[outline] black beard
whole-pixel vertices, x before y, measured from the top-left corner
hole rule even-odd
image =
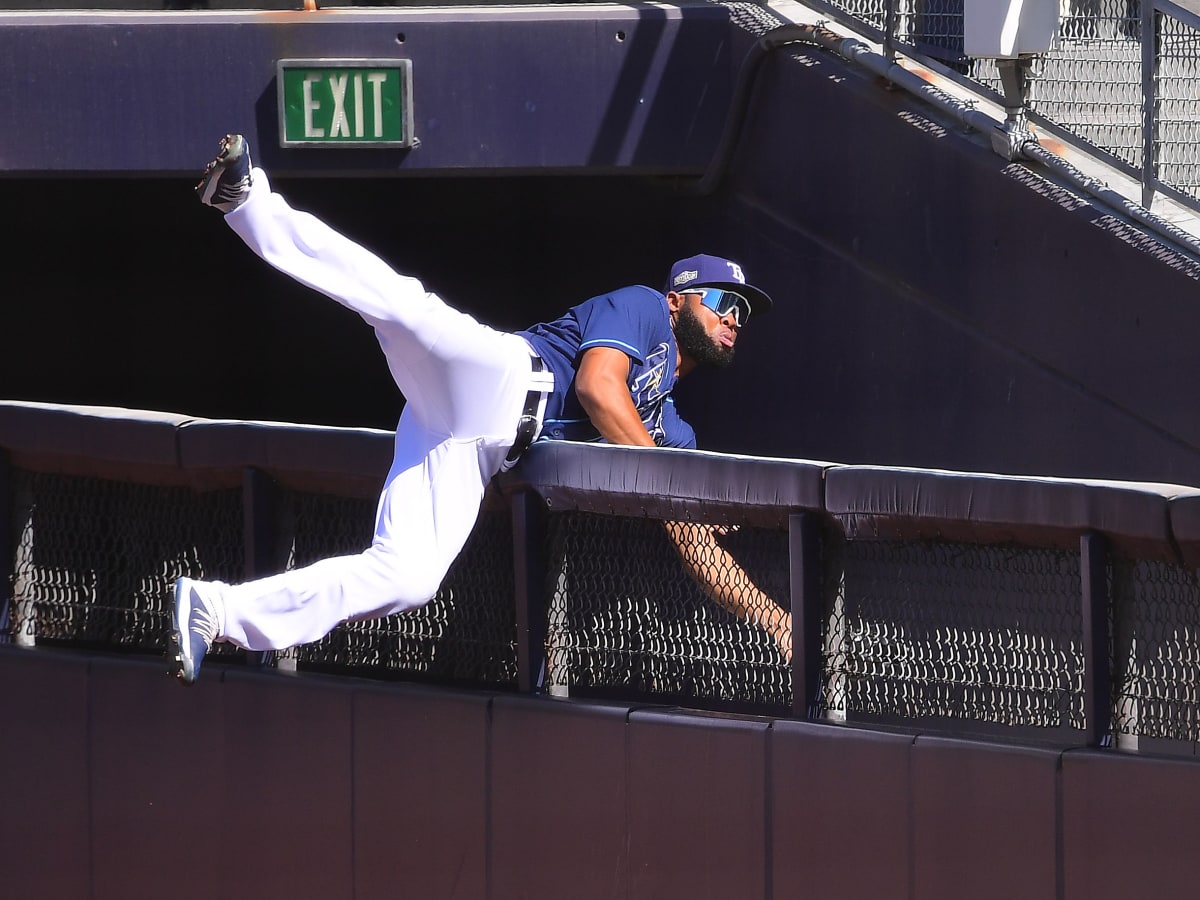
[[[680,307],[674,328],[674,333],[680,353],[695,361],[698,366],[709,368],[725,368],[732,363],[734,356],[734,347],[720,344],[709,335],[700,319],[687,305]]]

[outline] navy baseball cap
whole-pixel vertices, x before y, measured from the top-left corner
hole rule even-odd
[[[714,287],[729,290],[742,295],[750,302],[752,314],[760,315],[769,312],[773,305],[771,298],[763,291],[748,284],[741,266],[734,262],[723,258],[701,254],[675,262],[671,269],[667,290],[676,292],[695,287]]]

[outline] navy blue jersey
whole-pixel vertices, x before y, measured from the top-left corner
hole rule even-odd
[[[555,321],[539,324],[520,332],[555,375],[555,389],[547,402],[542,433],[543,438],[596,442],[602,439],[580,404],[575,391],[575,372],[583,353],[594,347],[614,347],[630,357],[628,384],[633,402],[649,434],[659,446],[695,448],[695,431],[677,415],[670,394],[677,379],[675,373],[677,351],[665,296],[646,286],[631,286],[592,298],[572,308]]]

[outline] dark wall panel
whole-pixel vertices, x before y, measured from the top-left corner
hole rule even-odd
[[[658,900],[669,897],[722,900],[732,897],[761,897],[766,889],[765,793],[767,721],[692,715],[670,711],[636,711],[630,717],[629,735],[628,832],[630,863],[630,900]]]
[[[514,697],[497,697],[493,704],[490,783],[492,797],[489,824],[491,845],[490,878],[492,900],[568,896],[581,900],[626,896],[630,877],[626,830],[626,723],[628,706],[589,705]]]
[[[1197,811],[1200,807],[1200,767],[1192,760],[1171,760],[1090,751],[1067,753],[1063,761],[1064,900],[1117,900],[1130,897],[1180,898],[1196,896],[1200,875],[1200,863],[1197,856]]]
[[[902,900],[912,895],[912,833],[910,783],[912,736],[871,732],[817,724],[781,721],[773,723],[770,736],[771,876],[775,898],[819,896],[824,900],[858,900],[865,897],[886,897]]]
[[[354,883],[356,900],[403,896],[468,900],[486,896],[486,860],[487,760],[490,696],[430,691],[410,691],[397,686],[377,689],[363,687],[354,694],[353,756]]]
[[[0,802],[0,893],[14,897],[53,897],[57,900],[84,900],[91,897],[90,842],[90,775],[88,735],[88,667],[86,658],[36,652],[6,650],[0,653],[0,772],[5,773],[3,798]]]
[[[165,664],[127,662],[96,657],[91,663],[90,716],[92,859],[95,900],[132,900],[161,897],[167,884],[175,897],[199,900],[217,895],[228,882],[226,831],[230,817],[257,820],[261,829],[273,818],[242,804],[239,798],[227,796],[225,773],[229,760],[222,685],[218,679],[207,679],[184,691],[167,673]],[[238,749],[238,730],[234,728],[234,750]]]
[[[1003,746],[937,738],[918,737],[913,745],[912,768],[914,896],[926,900],[958,900],[962,898],[1006,900],[1056,900],[1058,893],[1058,751]]]
[[[223,684],[225,725],[224,802],[228,815],[222,829],[223,847],[215,866],[236,879],[240,890],[255,894],[313,896],[334,900],[353,897],[353,793],[350,692],[298,679],[274,678],[226,671]]]
[[[237,890],[279,896],[738,898],[843,897],[1108,899],[1194,897],[1200,770],[1195,761],[1103,750],[1061,751],[860,731],[854,728],[524,697],[463,694],[432,688],[226,669],[184,691],[163,675],[162,661],[0,647],[0,762],[7,776],[0,812],[0,895],[18,897],[135,898],[163,896],[205,897]]]

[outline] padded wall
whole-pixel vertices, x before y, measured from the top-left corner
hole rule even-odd
[[[158,661],[4,647],[0,649],[0,696],[4,696],[5,726],[0,732],[0,761],[8,775],[0,819],[4,890],[14,896],[150,899],[171,882],[176,897],[210,897],[230,887],[287,896],[341,897],[504,898],[553,896],[652,898],[732,897],[1065,898],[1069,900],[1191,896],[1200,769],[1192,762],[1093,750],[1048,750],[809,723],[508,695],[466,694],[433,688],[215,667],[192,690],[178,688]]]

